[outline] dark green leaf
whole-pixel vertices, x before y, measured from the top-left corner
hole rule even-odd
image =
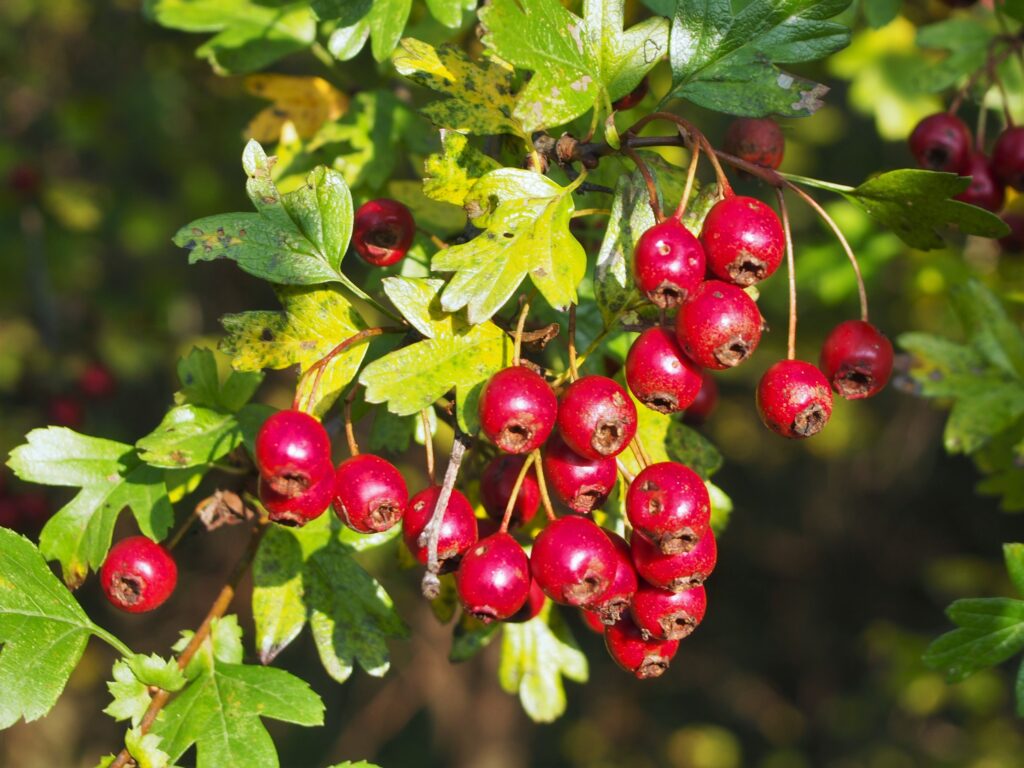
[[[922,91],[939,92],[954,86],[962,79],[985,65],[988,46],[992,39],[992,34],[980,21],[966,18],[955,18],[922,27],[918,30],[916,42],[920,48],[942,49],[948,52],[948,56],[940,61],[930,58],[914,71],[914,82]]]
[[[1008,543],[1003,545],[1004,558],[1008,574],[1014,586],[1021,595],[1024,596],[1024,544],[1020,543]]]
[[[497,635],[502,626],[500,622],[483,623],[464,613],[461,620],[456,624],[449,656],[450,661],[457,663],[466,661],[476,656],[483,648],[487,647]]]
[[[929,646],[923,658],[925,664],[931,668],[944,671],[950,682],[960,682],[981,669],[997,665],[1024,649],[1024,602],[1002,598],[958,600],[947,609],[951,619],[962,627],[940,637]]]
[[[1024,337],[1016,324],[1009,317],[996,295],[976,280],[971,280],[954,288],[951,293],[955,309],[968,335],[971,345],[993,365],[1005,373],[1024,380]]]
[[[670,459],[684,464],[692,469],[706,480],[721,468],[723,461],[721,454],[711,442],[697,431],[674,420],[667,434],[665,448]]]
[[[870,26],[877,29],[886,25],[894,19],[898,14],[902,4],[902,0],[863,0],[862,5],[865,16]]]
[[[190,353],[179,361],[177,371],[183,388],[177,399],[179,403],[185,403],[235,413],[240,409],[252,398],[264,378],[261,373],[232,371],[222,380],[214,353],[210,349],[193,348]]]

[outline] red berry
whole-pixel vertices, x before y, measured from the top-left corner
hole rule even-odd
[[[443,563],[452,564],[477,541],[478,532],[476,519],[472,506],[462,493],[453,489],[442,517],[438,546],[438,559]],[[428,559],[428,547],[420,544],[418,539],[431,519],[441,488],[437,486],[431,486],[421,491],[410,499],[402,524],[403,538],[409,550],[421,564],[426,564]]]
[[[177,578],[177,567],[171,555],[160,545],[144,536],[133,536],[120,541],[111,548],[100,570],[100,581],[107,599],[116,607],[131,613],[139,613],[152,610],[163,604],[175,589]]]
[[[653,303],[662,308],[670,308],[681,305],[703,280],[706,270],[705,254],[700,242],[680,221],[670,217],[650,228],[642,234],[636,244],[634,252],[634,269],[637,286]]]
[[[468,612],[485,623],[510,617],[517,613],[525,604],[530,594],[531,582],[529,559],[521,546],[510,534],[499,532],[480,541],[466,552],[462,559],[456,574],[456,585],[460,601]]]
[[[618,621],[626,611],[639,585],[638,578],[632,560],[629,544],[619,535],[611,531],[604,531],[615,546],[617,557],[616,569],[609,588],[602,594],[597,602],[587,605],[586,608],[595,611],[604,624],[611,625]]]
[[[353,246],[359,255],[368,263],[375,266],[387,266],[395,264],[405,256],[412,243],[415,232],[415,222],[409,209],[401,203],[390,199],[376,199],[364,203],[357,211],[354,218],[352,241]]]
[[[810,363],[798,360],[782,360],[767,370],[759,382],[756,396],[757,408],[765,425],[777,434],[789,438],[805,438],[815,435],[823,429],[831,415],[833,402],[828,379],[820,370]]]
[[[702,383],[701,388],[693,402],[686,410],[683,417],[685,423],[693,425],[703,424],[710,416],[716,408],[718,399],[718,386],[713,374],[705,370],[702,374]]]
[[[678,649],[679,640],[645,640],[639,628],[628,618],[624,618],[616,624],[605,629],[606,647],[613,660],[624,670],[631,673],[639,679],[647,679],[660,676],[667,670]]]
[[[48,405],[48,419],[51,424],[78,430],[82,425],[85,415],[82,402],[76,397],[68,395],[56,395],[51,398]]]
[[[505,510],[518,477],[526,460],[526,456],[516,456],[500,455],[490,462],[481,476],[480,489],[481,501],[488,515],[498,521],[503,520]],[[540,504],[540,493],[535,470],[531,467],[525,475],[512,511],[510,522],[519,525],[527,523],[535,516]]]
[[[890,377],[893,367],[893,346],[887,337],[871,324],[860,320],[849,320],[841,323],[832,330],[824,343],[821,355],[821,371],[836,392],[846,399],[859,399],[874,396],[884,388]]]
[[[627,355],[625,366],[625,378],[630,389],[641,403],[661,413],[672,413],[687,409],[696,397],[701,387],[701,368],[694,363],[683,353],[673,332],[661,327],[646,329],[633,343]]]
[[[8,174],[7,181],[10,188],[16,193],[27,198],[34,196],[39,190],[41,183],[41,177],[39,171],[33,166],[27,163],[22,163],[13,167]]]
[[[743,286],[751,285],[767,278],[777,270],[783,259],[785,244],[782,226],[774,210],[756,198],[733,195],[721,200],[713,206],[705,218],[701,235],[701,241],[706,255],[708,269],[719,278]]]
[[[580,614],[581,618],[586,627],[592,631],[603,636],[606,628],[599,614],[595,611],[589,610],[585,608],[580,608]]]
[[[967,189],[958,195],[954,199],[997,213],[1002,208],[1005,197],[1005,190],[1001,183],[996,180],[994,171],[988,158],[982,152],[976,152],[970,159],[968,169],[964,175],[971,175],[971,182]]]
[[[21,510],[15,497],[0,497],[0,526],[15,531],[21,532],[22,519]]]
[[[657,545],[663,553],[672,554],[691,549],[709,528],[711,511],[709,494],[703,480],[690,468],[676,462],[662,462],[649,465],[636,475],[627,492],[625,505],[627,517],[635,530],[641,532]]]
[[[590,375],[579,379],[568,386],[563,394],[559,405],[557,421],[559,432],[565,443],[574,451],[585,458],[596,459],[616,456],[626,448],[635,435],[637,424],[637,414],[635,406],[624,388],[612,379],[602,376]]]
[[[578,606],[596,604],[611,584],[618,566],[618,556],[615,546],[600,527],[587,518],[568,516],[551,522],[536,538],[530,557],[532,574],[547,596],[558,603]]]
[[[750,163],[776,170],[780,165],[784,155],[785,141],[782,131],[774,120],[767,118],[737,118],[731,123],[724,138],[724,150]]]
[[[283,525],[299,527],[320,516],[330,505],[334,489],[334,477],[328,466],[321,475],[314,477],[310,485],[301,491],[290,496],[278,493],[269,484],[265,478],[260,477],[258,484],[258,492],[261,503],[267,509],[270,520]]]
[[[1005,223],[1009,226],[1011,232],[999,239],[999,243],[1004,250],[1011,253],[1019,253],[1024,252],[1024,215],[1016,213],[1004,213],[1001,217]]]
[[[691,550],[674,554],[665,554],[652,542],[639,532],[633,531],[630,543],[634,565],[640,577],[654,586],[674,591],[688,589],[703,584],[713,571],[717,561],[717,542],[710,527]]]
[[[547,600],[547,598],[540,586],[531,575],[529,595],[526,602],[517,612],[506,619],[507,622],[516,623],[523,623],[536,617],[543,608]]]
[[[540,446],[550,434],[555,422],[558,406],[557,397],[542,376],[524,367],[516,366],[497,371],[484,386],[479,399],[479,415],[482,430],[498,448],[508,453],[519,454],[528,453]]]
[[[648,81],[645,76],[634,89],[624,96],[613,102],[612,108],[617,111],[623,111],[632,108],[641,102],[646,96],[648,92]]]
[[[1024,191],[1024,126],[1017,126],[1005,129],[997,138],[992,151],[992,161],[991,166],[998,180],[1018,191]]]
[[[636,593],[631,604],[630,614],[645,639],[670,640],[681,640],[691,634],[704,618],[707,605],[706,593],[704,587],[700,586],[677,592],[662,589],[643,583]]]
[[[78,380],[78,388],[86,397],[99,399],[113,395],[116,390],[116,381],[112,373],[101,363],[95,362],[88,365],[82,372]]]
[[[761,337],[762,317],[757,305],[743,289],[735,285],[716,280],[709,280],[702,283],[690,300],[681,308],[677,318],[676,333],[682,349],[694,362],[703,367],[720,370],[739,365],[756,350]]]
[[[546,481],[553,494],[571,510],[580,514],[588,514],[602,505],[614,487],[617,477],[617,465],[614,456],[591,459],[580,456],[565,444],[564,440],[556,433],[549,440],[543,451],[543,468]]]
[[[388,530],[400,520],[405,512],[409,497],[405,481],[397,468],[383,458],[370,454],[359,454],[344,461],[338,466],[334,478],[334,508],[337,515],[347,526],[360,533],[382,532]]]
[[[296,410],[282,410],[269,417],[258,431],[255,446],[255,460],[260,473],[272,489],[279,495],[288,497],[302,493],[317,479],[323,476],[326,467],[333,471],[331,464],[331,447],[329,437],[320,422],[309,414]]]
[[[967,172],[971,151],[971,134],[966,125],[956,116],[948,113],[938,113],[927,117],[920,121],[914,129],[909,139],[910,150],[920,167],[926,169],[961,174]]]

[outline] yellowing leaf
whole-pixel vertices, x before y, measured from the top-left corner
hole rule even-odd
[[[251,94],[269,100],[272,104],[260,112],[250,121],[246,136],[260,142],[274,142],[279,139],[283,125],[289,121],[293,123],[300,138],[308,139],[315,135],[324,123],[341,117],[348,108],[348,97],[320,77],[302,77],[265,73],[248,76],[245,80],[245,89]]]
[[[424,194],[431,199],[463,206],[473,185],[485,174],[501,167],[500,163],[473,147],[465,135],[452,131],[442,131],[442,153],[430,155],[425,162],[425,171],[427,175],[423,183]]]

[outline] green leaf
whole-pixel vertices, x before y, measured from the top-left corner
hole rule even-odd
[[[1016,713],[1018,717],[1024,717],[1024,661],[1023,659],[1019,668],[1015,683]]]
[[[902,4],[902,0],[863,0],[862,5],[866,19],[871,27],[877,29],[886,25],[894,19],[899,13]]]
[[[503,625],[497,622],[485,624],[464,613],[454,630],[452,645],[449,654],[449,661],[456,663],[467,661],[477,655],[483,648],[487,647],[498,634]]]
[[[1024,379],[1024,338],[1016,323],[1011,320],[996,295],[977,280],[971,280],[955,287],[951,292],[954,306],[973,347],[985,357],[991,365],[1018,379]]]
[[[944,431],[944,444],[949,453],[973,453],[984,445],[997,434],[1010,426],[1024,414],[1024,387],[1018,382],[1006,383],[992,377],[977,376],[969,385],[959,390]]]
[[[113,700],[103,711],[117,721],[130,719],[133,727],[138,726],[145,714],[151,701],[148,686],[137,678],[125,660],[119,660],[114,664],[112,674],[113,680],[106,683]]]
[[[673,96],[684,98],[715,111],[751,116],[774,114],[789,116],[808,116],[819,108],[828,89],[823,85],[783,72],[774,63],[791,64],[821,59],[849,44],[850,32],[843,25],[828,21],[849,6],[849,0],[753,0],[734,15],[731,0],[679,0],[672,23],[670,53],[673,76]]]
[[[365,398],[368,403],[387,403],[390,412],[402,416],[411,415],[429,407],[452,388],[456,390],[456,415],[462,430],[472,435],[478,428],[477,405],[480,391],[488,378],[511,362],[512,344],[506,333],[489,321],[471,325],[457,315],[444,311],[441,306],[440,292],[444,284],[438,280],[391,277],[383,280],[385,292],[402,314],[425,339],[382,356],[365,367],[359,379],[365,390]]]
[[[920,385],[922,394],[927,397],[958,397],[962,389],[972,387],[978,371],[986,369],[985,361],[980,354],[970,347],[930,334],[911,332],[898,336],[898,345],[912,354],[911,376]]]
[[[514,113],[528,131],[564,124],[592,109],[610,107],[611,102],[633,90],[668,49],[668,22],[662,18],[651,18],[623,31],[624,0],[583,0],[583,19],[565,9],[558,0],[494,0],[479,10],[479,17],[486,30],[482,41],[499,56],[517,67],[533,71],[533,76],[518,96]]]
[[[1021,595],[1024,596],[1024,544],[1018,543],[1008,543],[1003,545],[1004,558],[1006,565],[1007,571],[1014,586]]]
[[[153,432],[138,441],[136,445],[141,459],[151,466],[167,468],[185,468],[210,464],[229,453],[243,441],[238,421],[234,415],[192,405],[183,405],[171,409]]]
[[[645,231],[655,224],[646,185],[638,170],[631,174],[621,176],[617,184],[605,235],[596,259],[595,297],[606,325],[610,325],[631,305],[641,298],[634,281],[633,256],[636,242]]]
[[[228,335],[221,341],[221,349],[230,356],[234,369],[244,371],[258,371],[262,369],[282,369],[297,365],[303,374],[340,344],[368,327],[346,297],[338,289],[331,287],[282,287],[275,288],[283,311],[254,311],[222,317],[222,323]],[[316,374],[304,379],[298,393],[302,401],[312,398],[313,412],[320,417],[328,411],[357,372],[367,349],[368,339],[351,345],[325,365],[315,393]]]
[[[134,728],[126,734],[125,744],[128,751],[139,768],[167,768],[171,763],[169,755],[160,749],[161,741],[159,737],[153,734],[143,734],[140,728]]]
[[[261,373],[232,371],[222,380],[214,353],[210,349],[193,348],[188,355],[179,361],[177,371],[183,389],[176,399],[180,404],[185,403],[234,413],[239,411],[254,395],[263,379]]]
[[[342,60],[352,59],[362,48],[368,36],[371,40],[371,48],[374,59],[379,62],[385,61],[396,47],[408,20],[413,0],[314,0],[313,7],[319,18],[327,20],[337,19],[342,26],[332,35],[331,51]],[[444,6],[438,6],[439,11],[450,20],[450,11],[447,7],[453,0],[443,0]]]
[[[1003,13],[1020,22],[1024,22],[1024,0],[1005,0],[1001,4],[1001,9]]]
[[[146,655],[140,654],[133,654],[123,660],[136,679],[145,685],[152,685],[171,692],[177,691],[184,687],[186,680],[175,659],[165,659],[155,654]]]
[[[162,540],[173,523],[173,514],[161,470],[141,464],[131,446],[108,440],[84,436],[62,426],[34,430],[27,435],[27,443],[13,450],[8,463],[20,479],[41,484],[82,488],[81,492],[50,519],[41,533],[40,548],[46,558],[60,560],[65,582],[72,587],[80,586],[89,569],[98,570],[110,546],[114,525],[123,507],[130,508],[143,534],[156,541]]]
[[[518,695],[526,713],[534,722],[552,722],[565,712],[566,700],[562,677],[581,683],[586,682],[589,674],[587,661],[560,615],[549,602],[537,617],[521,624],[509,623],[504,625],[498,681],[506,692]]]
[[[987,49],[994,36],[981,22],[967,18],[955,18],[922,27],[917,31],[916,42],[918,47],[944,50],[949,54],[939,62],[931,56],[914,71],[914,82],[922,90],[936,93],[955,86],[962,78],[985,66]]]
[[[352,761],[345,761],[345,762],[336,764],[328,768],[381,768],[377,764],[373,764],[366,761],[350,762]]]
[[[426,196],[434,200],[463,206],[473,186],[478,180],[489,172],[500,168],[501,164],[473,147],[465,135],[452,131],[442,131],[442,153],[430,155],[425,162],[424,169],[426,176],[423,182],[423,190]]]
[[[960,628],[947,633],[936,640],[926,649],[923,660],[928,667],[943,671],[950,682],[959,682],[980,670],[999,664],[1024,649],[1024,601],[1001,598],[956,600],[946,612]]]

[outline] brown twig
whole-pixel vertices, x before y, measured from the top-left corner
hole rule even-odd
[[[427,569],[421,584],[421,590],[426,599],[435,599],[440,592],[438,547],[443,518],[451,496],[465,452],[470,447],[470,438],[456,427],[455,438],[441,488],[430,519],[419,538],[419,544],[426,547],[428,556]]]

